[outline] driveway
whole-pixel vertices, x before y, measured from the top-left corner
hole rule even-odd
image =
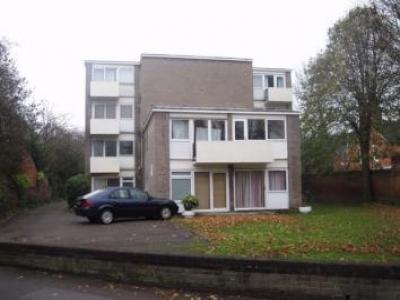
[[[19,214],[0,225],[0,241],[35,244],[74,247],[120,251],[170,253],[184,252],[185,247],[197,238],[192,233],[181,228],[170,221],[152,220],[141,220],[117,221],[111,225],[91,224],[84,218],[76,216],[67,209],[66,203],[62,202],[58,202],[48,204],[28,212]]]

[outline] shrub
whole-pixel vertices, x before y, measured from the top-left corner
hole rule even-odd
[[[46,175],[41,171],[40,170],[37,174],[37,178],[38,182],[43,182],[47,180]]]
[[[69,207],[73,206],[76,199],[76,198],[89,192],[90,188],[89,178],[86,176],[82,174],[78,174],[69,178],[66,183],[66,191],[67,199]]]
[[[182,202],[186,210],[190,210],[199,206],[199,202],[197,198],[193,195],[189,194],[190,195],[186,195],[183,199]]]
[[[29,178],[26,174],[19,174],[15,175],[15,182],[20,190],[25,190],[31,187],[32,185],[32,184]]]

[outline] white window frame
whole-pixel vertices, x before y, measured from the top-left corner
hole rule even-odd
[[[191,186],[190,194],[194,195],[194,175],[193,177],[194,172],[191,170],[171,170],[170,175],[169,185],[170,195],[170,199],[172,199],[174,201],[182,201],[178,199],[173,199],[172,182],[175,179],[182,179],[186,180],[189,179],[190,181],[190,188]],[[188,173],[190,174],[182,175],[175,175],[172,173]]]
[[[236,141],[244,141],[248,140],[248,134],[247,119],[233,119],[232,134],[233,140]],[[244,130],[244,138],[241,140],[237,140],[236,137],[235,132],[236,122],[243,122],[244,124],[243,128]]]
[[[288,193],[289,188],[288,175],[288,169],[286,168],[271,168],[266,170],[267,174],[267,184],[266,189],[268,193]],[[270,176],[270,172],[274,172],[275,171],[283,171],[285,172],[286,180],[286,189],[284,190],[270,190],[270,184],[269,180]]]
[[[134,140],[122,139],[123,140],[118,140],[118,156],[121,157],[127,157],[134,156],[135,154],[135,145]],[[132,154],[121,154],[120,151],[120,143],[123,142],[131,142],[132,144]]]
[[[265,128],[266,136],[266,140],[273,141],[286,141],[287,139],[287,119],[285,118],[271,117],[267,117],[265,123],[266,130]],[[270,121],[283,121],[284,125],[284,138],[280,139],[273,139],[275,138],[270,139],[268,136],[268,122]]]
[[[127,66],[113,65],[105,65],[95,64],[92,66],[91,75],[91,81],[106,81],[106,68],[115,68],[116,70],[116,76],[115,81],[109,81],[111,82],[115,82],[120,84],[124,84],[128,85],[136,83],[135,82],[135,67],[126,65]],[[120,80],[119,75],[120,69],[129,69],[127,68],[132,68],[133,70],[133,81],[131,82],[123,82],[121,83]],[[94,80],[94,70],[97,69],[102,69],[103,71],[103,76],[102,80]]]
[[[106,157],[119,157],[119,140],[117,139],[96,139],[98,138],[91,140],[91,157],[99,157],[97,158]],[[107,141],[115,141],[116,143],[116,155],[114,156],[106,156],[105,142]],[[102,156],[94,156],[94,143],[95,141],[99,141],[103,142],[103,151]]]
[[[265,117],[259,117],[253,116],[255,117],[251,117],[244,119],[233,119],[232,134],[233,141],[256,141],[258,140],[249,139],[248,136],[248,120],[264,120],[265,134],[265,139],[257,141],[261,141],[265,140],[270,141],[286,141],[287,139],[287,119],[282,117],[275,117],[271,116]],[[284,123],[284,138],[280,139],[270,139],[268,136],[268,121],[271,121],[269,120],[278,121],[283,121]],[[242,140],[237,140],[235,134],[235,126],[236,122],[244,122],[244,139]]]
[[[226,141],[228,140],[227,133],[227,120],[225,119],[206,119],[196,118],[192,120],[193,124],[192,129],[193,127],[193,141],[195,138],[195,121],[200,120],[208,121],[207,122],[207,141],[217,142]],[[223,140],[212,140],[212,121],[224,121],[224,129],[225,139]]]
[[[267,176],[266,171],[265,169],[251,169],[247,168],[245,169],[235,169],[233,172],[233,193],[234,207],[234,211],[247,211],[266,210],[267,208],[267,198],[265,194],[265,192],[267,189],[266,185],[265,187],[266,182],[265,181]],[[264,172],[264,207],[248,208],[237,208],[236,205],[236,172],[249,172],[252,171],[260,171]]]
[[[283,77],[283,83],[284,83],[283,87],[279,87],[280,88],[286,88],[287,86],[286,77],[285,73],[278,73],[260,72],[255,72],[254,71],[253,76],[262,76],[262,87],[261,87],[264,91],[269,88],[270,88],[272,87],[268,87],[268,83],[265,78],[267,76],[273,76],[274,85],[275,86],[271,88],[277,88],[277,77]],[[256,88],[261,88],[259,87],[255,87],[253,82],[253,89]]]
[[[114,120],[118,119],[119,112],[119,108],[117,104],[108,101],[102,102],[98,101],[94,101],[92,104],[92,119],[103,120]],[[106,110],[107,104],[114,105],[115,107],[115,118],[106,118],[107,114],[107,108]],[[96,105],[99,105],[104,106],[104,112],[102,118],[96,118],[95,115],[95,109]]]
[[[129,104],[121,103],[119,106],[119,118],[122,120],[132,120],[134,117],[134,106],[133,104]],[[121,112],[122,112],[121,107],[123,106],[131,106],[131,117],[129,118],[122,117]]]
[[[188,119],[171,119],[170,122],[170,140],[173,141],[178,141],[187,142],[191,140],[191,127],[194,127],[192,126],[191,125],[192,121]],[[181,139],[173,138],[172,131],[173,133],[173,122],[175,121],[187,121],[188,125],[188,138],[184,139]]]

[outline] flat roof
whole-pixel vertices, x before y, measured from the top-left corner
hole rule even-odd
[[[273,72],[273,73],[278,72],[291,72],[292,70],[293,69],[285,68],[277,68],[259,67],[253,67],[253,71],[256,72],[264,73]]]
[[[84,63],[86,64],[90,63],[95,64],[101,64],[118,65],[138,65],[141,63],[137,61],[122,61],[114,60],[116,61],[110,60],[85,60]]]
[[[252,60],[253,59],[247,58],[241,58],[217,56],[210,56],[190,55],[184,55],[164,54],[157,54],[143,53],[140,57],[157,58],[183,59],[194,60],[206,60],[227,61],[238,61],[251,62]]]

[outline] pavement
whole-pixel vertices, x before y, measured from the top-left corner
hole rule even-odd
[[[153,220],[145,220],[141,219],[117,221],[109,225],[95,224],[89,223],[86,218],[80,217],[69,211],[65,202],[54,202],[24,213],[19,214],[4,222],[0,226],[0,241],[22,243],[95,249],[130,252],[175,253],[185,253],[185,247],[197,239],[191,232],[179,227],[171,221]]]
[[[190,300],[232,300],[234,299],[251,300],[251,298],[236,296],[227,296],[210,293],[195,293],[179,290],[144,287],[108,282],[85,277],[80,277],[56,273],[52,273],[0,266],[0,299],[5,300],[109,300],[113,299],[118,300]]]

